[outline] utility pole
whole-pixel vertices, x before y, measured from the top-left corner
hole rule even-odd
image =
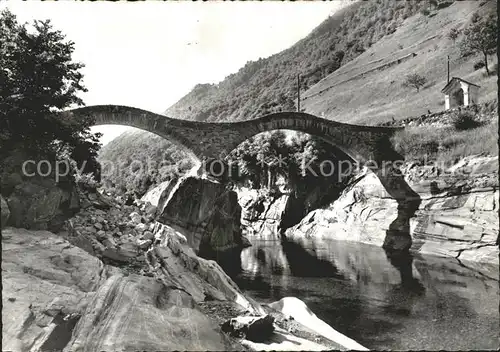
[[[300,74],[297,74],[297,112],[300,112]]]
[[[447,57],[447,83],[449,83],[450,79],[450,69],[449,54]]]

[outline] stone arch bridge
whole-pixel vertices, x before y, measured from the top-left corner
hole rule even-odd
[[[220,159],[247,139],[259,133],[279,129],[287,129],[299,131],[317,136],[338,148],[356,162],[363,164],[370,161],[369,168],[375,172],[384,187],[398,203],[398,215],[388,228],[383,247],[392,251],[407,250],[411,244],[411,237],[409,233],[409,220],[418,208],[421,201],[417,193],[412,190],[399,172],[394,173],[394,164],[389,162],[404,159],[394,150],[390,138],[399,128],[360,126],[331,121],[308,114],[296,112],[283,112],[267,115],[257,119],[238,122],[212,123],[182,120],[168,117],[132,107],[113,105],[96,105],[60,112],[68,118],[89,116],[95,119],[95,125],[116,124],[134,127],[157,134],[190,151],[192,156],[199,160],[204,158],[213,159]]]
[[[191,152],[191,156],[200,160],[204,158],[216,159],[226,155],[244,141],[259,133],[279,129],[288,129],[304,132],[317,136],[338,148],[354,160],[361,163],[372,161],[379,163],[385,160],[395,160],[401,158],[394,150],[390,141],[391,137],[397,128],[352,125],[324,119],[306,113],[292,112],[283,112],[270,114],[256,119],[238,122],[211,123],[176,119],[144,110],[125,106],[113,105],[98,105],[79,108],[62,112],[74,117],[81,117],[90,116],[95,119],[95,125],[116,124],[134,127],[154,133],[173,142]]]

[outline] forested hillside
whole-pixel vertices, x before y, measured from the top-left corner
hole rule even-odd
[[[114,190],[119,193],[129,192],[141,196],[151,187],[171,178],[176,174],[181,174],[195,165],[183,149],[176,146],[167,140],[151,133],[137,130],[132,130],[124,133],[100,150],[99,157],[102,167],[102,177],[103,185],[109,190]]]
[[[330,16],[306,37],[290,48],[271,57],[248,63],[236,73],[229,76],[217,85],[199,84],[191,92],[165,111],[166,116],[184,119],[203,121],[234,121],[252,119],[269,113],[296,109],[297,88],[297,73],[301,76],[301,91],[304,91],[340,67],[365,51],[381,38],[392,33],[402,24],[404,20],[438,1],[410,1],[376,0],[356,2]]]

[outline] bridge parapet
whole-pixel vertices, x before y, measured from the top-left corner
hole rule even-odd
[[[257,119],[237,122],[211,123],[176,119],[144,110],[125,106],[111,105],[99,105],[85,107],[63,112],[75,116],[93,116],[96,125],[109,124],[119,124],[139,128],[156,134],[186,148],[200,160],[204,157],[217,158],[228,153],[249,138],[259,133],[279,129],[286,129],[304,132],[317,136],[337,147],[356,161],[363,163],[370,160],[380,163],[384,160],[394,160],[401,157],[396,154],[389,139],[398,128],[352,125],[328,120],[305,113],[293,112],[283,112],[271,114]]]

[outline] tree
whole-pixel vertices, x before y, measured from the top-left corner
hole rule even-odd
[[[427,82],[426,78],[415,73],[407,75],[403,85],[407,87],[412,87],[416,88],[417,92],[419,91],[420,87],[421,87]]]
[[[462,55],[465,56],[471,53],[483,53],[485,68],[488,75],[490,75],[490,72],[488,68],[488,54],[491,54],[495,52],[497,45],[497,19],[494,14],[490,14],[489,16],[482,18],[475,14],[471,22],[465,30],[464,33],[464,38],[461,44]]]
[[[459,35],[460,35],[460,31],[457,27],[453,27],[447,34],[447,38],[455,42]]]
[[[85,160],[95,160],[99,146],[98,134],[92,134],[89,129],[94,122],[92,117],[79,119],[61,116],[53,113],[72,106],[80,106],[84,104],[77,94],[86,90],[82,83],[82,75],[79,70],[85,65],[71,61],[75,43],[66,40],[61,32],[53,29],[49,21],[34,21],[31,26],[18,23],[15,16],[8,9],[0,12],[0,112],[2,116],[0,123],[0,146],[3,155],[20,146],[37,156],[52,157],[62,154],[73,157],[79,163]]]

